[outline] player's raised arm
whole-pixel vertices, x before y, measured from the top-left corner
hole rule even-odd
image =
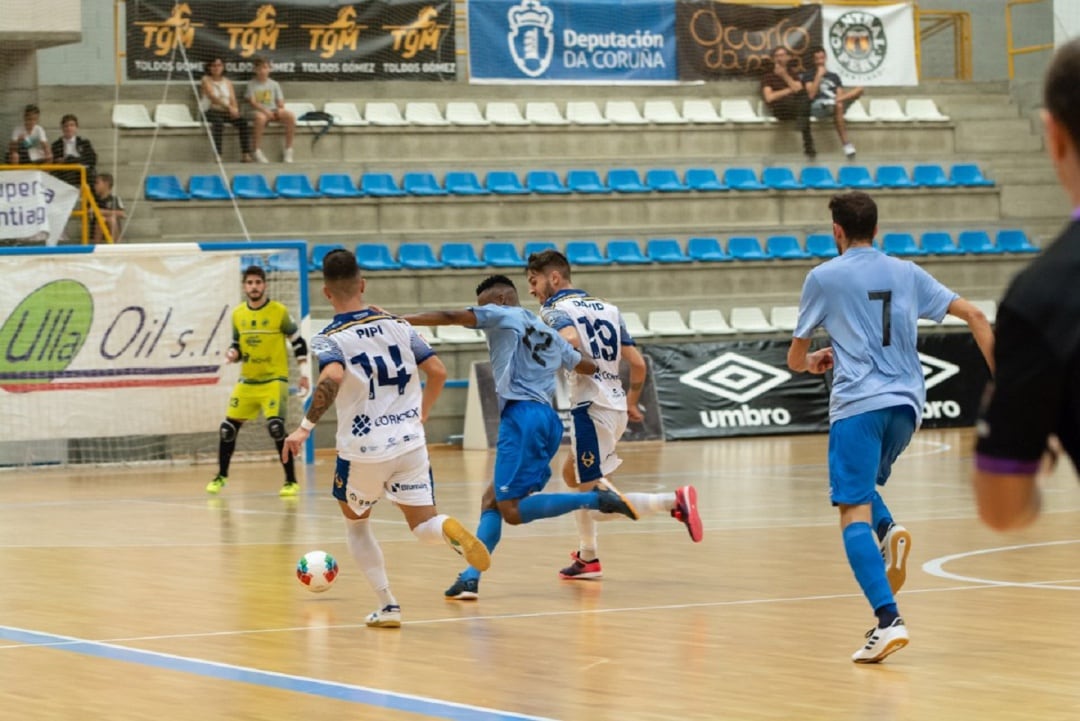
[[[287,461],[290,456],[299,455],[300,449],[319,420],[333,404],[336,398],[346,371],[340,362],[331,362],[323,365],[313,395],[312,402],[298,428],[285,439],[282,451],[282,460]]]
[[[467,327],[476,327],[477,321],[475,313],[469,309],[451,310],[428,311],[406,315],[401,317],[412,325],[417,326],[460,325]]]

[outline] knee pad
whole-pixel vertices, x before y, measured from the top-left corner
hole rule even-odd
[[[222,422],[219,429],[220,439],[224,442],[229,443],[235,441],[237,437],[240,426],[241,425],[231,420],[227,419]]]
[[[284,440],[287,434],[283,420],[277,417],[268,419],[268,431],[270,435],[275,441]]]

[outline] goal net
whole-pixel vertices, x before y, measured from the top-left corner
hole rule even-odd
[[[0,466],[161,462],[189,463],[216,459],[219,428],[240,366],[225,363],[225,354],[232,341],[231,310],[243,301],[242,271],[253,264],[266,270],[269,297],[286,305],[305,337],[310,338],[305,241],[272,242],[93,246],[78,248],[0,248],[0,265],[5,281],[0,288],[0,394],[3,398],[4,431],[0,451]],[[275,450],[262,418],[245,424],[239,436],[237,458],[271,458]],[[298,371],[290,351],[290,392],[286,421],[290,430],[303,414]]]

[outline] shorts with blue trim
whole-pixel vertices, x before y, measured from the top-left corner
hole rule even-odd
[[[614,472],[623,462],[616,453],[616,444],[625,432],[627,424],[627,412],[599,406],[590,402],[575,406],[571,412],[572,431],[571,436],[576,478],[579,484],[595,481]]]
[[[551,461],[558,452],[564,432],[562,422],[551,406],[540,402],[510,400],[501,412],[494,473],[495,496],[497,501],[520,499],[542,490],[551,477]]]
[[[833,422],[829,432],[828,460],[830,484],[830,497],[833,505],[861,505],[870,503],[878,485],[884,485],[889,478],[893,463],[908,445],[916,427],[916,412],[911,406],[902,405],[866,412]]]
[[[426,445],[421,446],[393,457],[376,460],[354,461],[337,456],[332,491],[334,498],[345,503],[358,515],[363,516],[384,496],[400,506],[421,507],[435,505],[434,484]]]

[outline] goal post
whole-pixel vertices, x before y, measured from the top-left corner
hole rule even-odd
[[[256,264],[266,271],[269,298],[284,303],[307,339],[311,336],[306,243],[301,240],[284,241],[176,243],[0,248],[0,267],[6,282],[0,286],[0,395],[3,399],[0,465],[15,465],[209,461],[216,458],[218,433],[240,366],[224,362],[232,340],[231,309],[243,301],[242,270]],[[262,420],[246,424],[239,438],[237,457],[273,458],[274,450]],[[290,351],[290,393],[286,417],[289,428],[296,425],[305,407],[297,388],[298,369]],[[314,441],[309,442],[304,460],[313,462]]]

